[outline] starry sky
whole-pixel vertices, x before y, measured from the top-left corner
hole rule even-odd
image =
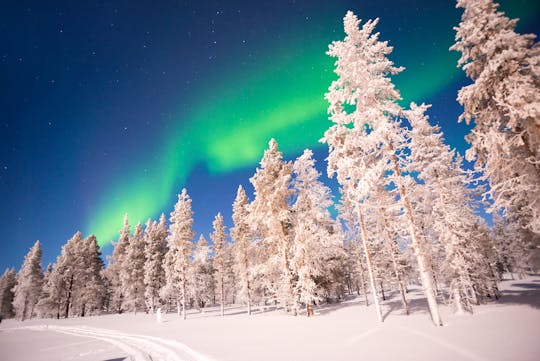
[[[407,70],[393,79],[406,104],[411,101],[432,103],[430,118],[442,127],[448,143],[463,153],[467,146],[463,139],[469,128],[456,122],[461,107],[455,101],[457,90],[468,82],[456,65],[458,54],[449,52],[461,13],[451,1],[409,0],[363,1],[281,1],[20,1],[4,2],[0,14],[0,239],[0,272],[6,267],[20,267],[24,254],[37,238],[43,243],[45,265],[54,261],[62,245],[79,229],[86,235],[95,232],[105,255],[111,252],[110,241],[116,239],[125,211],[129,214],[131,224],[170,213],[181,188],[185,186],[193,200],[196,233],[209,234],[214,215],[221,210],[228,225],[237,186],[242,183],[251,194],[249,180],[271,136],[277,140],[287,159],[295,159],[305,147],[313,148],[325,182],[335,188],[335,181],[325,178],[326,146],[317,142],[329,126],[324,95],[333,78],[333,60],[324,54],[330,41],[343,39],[342,17],[351,9],[362,19],[380,17],[381,38],[395,47],[390,59]],[[534,0],[504,0],[500,8],[510,16],[521,18],[517,31],[539,33],[540,3]]]

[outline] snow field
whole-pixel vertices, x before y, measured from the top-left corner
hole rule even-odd
[[[400,311],[399,294],[392,294],[390,299],[382,302],[382,310],[385,317],[384,323],[379,323],[372,305],[366,308],[361,302],[362,297],[351,299],[343,303],[319,308],[315,317],[291,317],[279,309],[262,312],[259,307],[254,307],[254,316],[248,317],[243,307],[227,307],[223,318],[219,316],[219,307],[210,308],[201,313],[191,309],[185,321],[174,313],[165,314],[162,323],[157,323],[154,315],[140,314],[109,315],[59,320],[38,319],[22,322],[7,320],[0,325],[0,348],[10,361],[29,360],[101,360],[130,358],[135,361],[144,360],[259,361],[292,360],[421,360],[482,361],[505,360],[538,360],[540,349],[538,338],[540,327],[540,276],[533,276],[526,279],[502,282],[503,296],[500,302],[476,307],[473,314],[455,315],[449,306],[440,307],[445,327],[434,327],[431,322],[426,302],[420,289],[412,289],[408,294],[411,299],[411,316],[406,316]],[[115,355],[115,358],[103,358],[102,355]],[[30,351],[25,345],[36,345]],[[21,343],[22,334],[27,342]],[[82,338],[74,341],[73,336]],[[18,350],[13,347],[26,347]]]

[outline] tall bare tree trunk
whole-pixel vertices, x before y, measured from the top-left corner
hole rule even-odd
[[[421,279],[433,322],[437,326],[442,326],[442,321],[439,312],[433,285],[432,276],[429,270],[425,252],[418,236],[410,203],[406,190],[402,182],[402,176],[393,147],[389,140],[387,139],[388,150],[391,154],[391,158],[395,174],[398,181],[398,188],[402,202],[403,202],[406,217],[408,221],[409,231],[417,260]]]
[[[377,315],[380,322],[383,322],[383,320],[378,298],[376,286],[374,277],[373,266],[371,260],[367,238],[367,234],[364,220],[360,205],[358,201],[356,201],[357,216],[360,224],[361,236],[364,248],[364,252],[366,260],[370,282],[371,290],[373,297],[375,305]]]

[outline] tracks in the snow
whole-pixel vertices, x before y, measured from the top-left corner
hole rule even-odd
[[[113,330],[93,328],[80,326],[80,327],[57,326],[53,325],[44,325],[42,326],[28,326],[23,328],[26,329],[40,331],[53,331],[71,335],[96,339],[110,343],[127,353],[132,361],[213,361],[211,358],[192,349],[179,341],[144,335],[129,334]]]

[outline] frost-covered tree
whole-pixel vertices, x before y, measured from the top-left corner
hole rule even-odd
[[[329,207],[333,204],[330,189],[319,181],[320,174],[315,168],[312,150],[305,150],[303,154],[294,161],[293,170],[294,178],[293,182],[295,201],[292,207],[294,235],[292,250],[291,267],[297,277],[295,292],[297,293],[300,302],[306,305],[307,316],[313,315],[313,305],[318,304],[322,297],[323,292],[319,281],[331,274],[331,260],[344,256],[340,245],[341,239],[336,231],[337,229],[335,222],[330,216]]]
[[[41,263],[42,251],[41,246],[39,241],[36,241],[25,257],[23,264],[17,275],[17,283],[13,289],[14,293],[13,306],[15,311],[16,317],[24,321],[24,320],[33,316],[35,307],[39,299],[42,289],[43,275]]]
[[[63,286],[61,278],[57,270],[56,264],[49,264],[44,276],[43,286],[40,299],[36,306],[39,317],[53,317],[59,319],[61,310],[62,302],[64,294]]]
[[[105,283],[102,276],[103,270],[103,263],[99,246],[96,238],[93,234],[83,239],[80,250],[81,254],[80,261],[75,266],[80,269],[79,275],[77,280],[80,287],[77,291],[76,296],[77,303],[79,306],[79,315],[84,316],[88,313],[99,313],[102,309],[106,291],[105,288]]]
[[[0,317],[5,318],[9,318],[15,315],[13,307],[14,294],[13,289],[16,284],[16,274],[15,269],[11,268],[10,269],[6,269],[0,279]]]
[[[196,307],[200,309],[212,303],[215,291],[214,272],[210,247],[204,236],[201,234],[196,244],[193,254],[193,261],[190,270],[190,286]]]
[[[492,281],[487,279],[489,274],[484,262],[477,236],[474,232],[476,228],[476,217],[474,213],[474,196],[468,185],[470,181],[468,174],[461,169],[461,157],[456,157],[453,150],[444,143],[439,127],[430,125],[424,112],[430,107],[424,104],[418,106],[412,103],[406,115],[412,127],[410,144],[409,171],[418,173],[418,177],[423,183],[422,190],[431,204],[430,226],[431,232],[443,248],[444,258],[441,267],[443,277],[450,288],[450,294],[459,313],[465,310],[471,311],[472,302],[476,297],[477,290]]]
[[[144,270],[145,299],[147,308],[153,314],[159,303],[159,292],[165,283],[165,274],[163,266],[166,250],[167,227],[165,215],[162,213],[159,223],[148,220],[145,229],[144,237],[145,241],[145,254],[146,262]]]
[[[372,34],[378,20],[366,22],[359,30],[360,21],[352,12],[348,12],[344,19],[346,37],[344,41],[335,41],[329,47],[328,55],[337,58],[335,71],[338,77],[331,85],[325,97],[330,103],[328,111],[334,125],[327,130],[323,139],[329,146],[328,169],[329,176],[337,175],[338,182],[344,187],[346,195],[356,206],[372,292],[376,296],[376,288],[370,256],[368,241],[370,237],[365,226],[365,215],[369,210],[370,199],[383,177],[388,177],[397,188],[412,245],[415,250],[419,271],[433,321],[438,326],[441,322],[425,249],[416,225],[408,193],[411,179],[402,173],[400,159],[405,153],[406,129],[398,122],[402,111],[397,102],[400,97],[390,79],[391,75],[399,73],[402,69],[394,66],[387,56],[393,50],[387,43],[379,41],[378,33]],[[378,317],[382,322],[382,316],[377,298],[374,297]]]
[[[224,262],[225,270],[224,274],[225,290],[225,303],[236,304],[236,296],[238,291],[237,278],[237,274],[235,271],[235,259],[236,249],[235,251],[236,246],[234,242],[225,242],[225,257]]]
[[[378,252],[374,252],[379,264],[376,268],[378,272],[381,292],[384,296],[383,283],[395,284],[399,291],[404,313],[409,315],[409,308],[406,295],[406,288],[404,276],[406,272],[407,263],[400,251],[399,239],[403,240],[406,235],[402,231],[405,227],[402,217],[399,217],[400,205],[395,200],[397,196],[395,195],[396,191],[390,191],[387,183],[381,180],[373,195],[373,200],[375,203],[373,210],[369,215],[371,225],[378,242]]]
[[[508,220],[504,219],[496,213],[493,218],[492,236],[496,258],[497,258],[498,278],[502,279],[503,273],[508,272],[513,279],[516,272],[521,279],[529,268],[529,263],[531,258],[530,249],[526,243],[519,237],[519,233],[520,229],[516,229],[515,225],[508,222]]]
[[[218,291],[220,304],[220,311],[222,317],[224,315],[225,297],[225,289],[226,285],[225,281],[226,269],[226,237],[225,228],[222,215],[218,212],[213,222],[213,232],[210,236],[213,243],[215,276],[216,278],[216,286]]]
[[[261,274],[265,275],[266,287],[271,296],[281,302],[285,309],[296,315],[298,311],[297,300],[294,292],[295,286],[290,263],[291,239],[289,230],[291,222],[290,206],[288,202],[292,191],[290,187],[292,168],[292,164],[283,160],[276,141],[272,138],[269,143],[269,149],[265,151],[259,167],[250,181],[253,185],[255,190],[255,198],[250,205],[250,223],[253,229],[257,229],[262,234],[262,240],[259,247],[264,249],[267,257],[258,265],[258,269]]]
[[[127,310],[135,312],[145,310],[145,299],[144,295],[145,291],[144,281],[145,261],[145,241],[141,224],[139,222],[135,228],[135,232],[130,239],[126,249],[126,253],[123,258],[120,273],[120,278],[122,286],[122,293],[124,296],[124,304]]]
[[[123,301],[124,297],[122,284],[120,276],[123,261],[127,252],[127,247],[129,243],[130,229],[128,215],[126,212],[123,222],[123,226],[120,231],[118,241],[113,243],[114,248],[109,260],[109,264],[105,273],[111,288],[110,295],[110,301],[109,301],[111,308],[120,314],[123,310]]]
[[[236,197],[233,206],[233,212],[232,217],[234,225],[230,230],[230,234],[235,243],[235,267],[239,281],[239,298],[247,304],[248,315],[251,315],[252,297],[251,266],[252,266],[250,261],[252,249],[251,240],[251,230],[248,223],[249,213],[249,200],[241,184],[238,188]]]
[[[103,263],[96,237],[91,235],[83,240],[81,232],[77,232],[63,246],[52,272],[49,277],[47,286],[48,298],[43,301],[43,307],[49,307],[48,312],[50,316],[57,312],[57,304],[66,319],[71,315],[84,316],[89,313],[97,313],[101,311],[105,296],[105,283],[102,277]]]
[[[470,124],[474,119],[474,126],[467,139],[471,146],[466,155],[468,160],[476,160],[475,166],[484,172],[490,186],[488,193],[494,203],[494,210],[502,211],[508,219],[518,227],[525,228],[533,232],[540,233],[540,83],[540,49],[533,34],[519,34],[514,31],[518,19],[510,19],[498,10],[499,5],[491,0],[458,0],[457,6],[464,9],[461,22],[456,29],[456,43],[450,48],[461,53],[458,64],[473,82],[459,91],[458,100],[465,110],[459,118]],[[532,238],[532,234],[522,234],[525,242]]]
[[[59,275],[59,279],[62,296],[61,304],[63,308],[63,313],[65,318],[69,317],[74,301],[74,295],[79,285],[78,280],[79,280],[80,272],[79,262],[83,262],[81,253],[79,249],[82,242],[82,236],[81,232],[76,232],[62,247],[60,256],[58,256],[56,264],[56,270]]]
[[[192,249],[192,240],[195,235],[192,229],[193,221],[193,212],[191,206],[191,199],[184,188],[178,196],[178,200],[173,211],[170,215],[170,220],[169,235],[167,239],[168,247],[164,265],[166,282],[161,294],[167,298],[171,298],[176,302],[178,315],[181,309],[183,319],[186,319],[186,311],[188,291],[187,287],[188,281],[188,274]]]
[[[366,273],[366,267],[364,264],[364,251],[360,240],[358,219],[356,218],[355,206],[350,200],[345,197],[343,188],[339,188],[342,195],[340,202],[341,202],[337,207],[338,213],[338,219],[342,224],[345,230],[345,248],[347,255],[347,263],[350,270],[350,275],[351,289],[353,284],[356,288],[357,292],[359,295],[361,287],[364,297],[364,303],[367,307],[369,305],[368,296],[368,292],[365,271]]]

